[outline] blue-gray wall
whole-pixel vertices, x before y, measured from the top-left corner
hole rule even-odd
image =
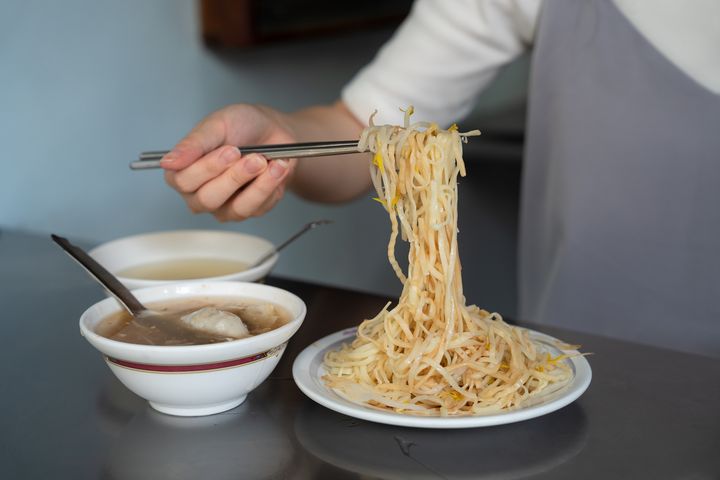
[[[268,216],[239,224],[221,225],[208,215],[191,216],[178,196],[166,187],[159,172],[131,172],[126,165],[142,150],[169,148],[200,118],[231,102],[260,102],[286,110],[334,100],[343,84],[369,59],[391,32],[373,31],[323,39],[287,42],[221,56],[204,49],[200,39],[195,1],[86,0],[46,1],[3,0],[0,11],[0,227],[47,233],[52,231],[92,244],[139,232],[184,228],[231,229],[262,235],[277,243],[310,219],[333,218],[337,224],[309,234],[287,250],[276,270],[278,274],[371,291],[397,294],[400,288],[385,258],[388,227],[385,213],[373,202],[363,199],[347,205],[330,207],[307,203],[290,195]],[[481,99],[481,107],[490,112],[516,100],[518,90],[524,85],[523,67],[509,73]],[[472,298],[473,302],[489,302],[506,309],[512,308],[508,298]],[[514,240],[508,226],[499,220],[497,241]],[[512,255],[514,247],[503,246],[505,255]]]

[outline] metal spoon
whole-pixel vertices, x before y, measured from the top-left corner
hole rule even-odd
[[[307,224],[284,242],[278,246],[271,249],[248,267],[248,270],[259,266],[295,240],[308,231],[319,226],[334,223],[330,220],[317,220]]]
[[[194,335],[205,334],[211,339],[218,336],[210,329],[186,325],[176,320],[176,316],[171,312],[165,313],[149,309],[145,306],[113,275],[83,250],[70,242],[65,238],[52,234],[51,238],[72,258],[78,263],[114,297],[132,316],[139,325],[164,332],[167,337],[183,338],[183,332],[193,331]],[[242,323],[241,319],[231,312],[215,309],[215,314],[234,317]],[[202,308],[194,313],[205,310]]]
[[[89,255],[79,247],[75,246],[67,239],[51,233],[51,238],[72,258],[78,263],[96,280],[134,317],[138,320],[147,320],[148,318],[158,316],[153,311],[145,307],[119,280]]]

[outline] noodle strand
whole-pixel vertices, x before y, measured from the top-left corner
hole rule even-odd
[[[388,260],[404,287],[398,302],[391,310],[388,304],[377,316],[362,323],[353,342],[326,354],[326,384],[350,400],[397,412],[418,415],[473,415],[515,408],[550,387],[560,388],[572,377],[569,365],[544,353],[524,329],[506,324],[499,315],[464,303],[457,243],[457,178],[465,175],[462,147],[463,138],[480,132],[459,133],[455,127],[443,131],[434,123],[410,123],[411,107],[405,111],[405,126],[375,126],[371,115],[370,125],[360,136],[360,149],[373,152],[371,175],[378,200],[389,215],[391,231],[388,247]],[[410,244],[407,273],[403,272],[395,257],[395,245],[398,235]]]

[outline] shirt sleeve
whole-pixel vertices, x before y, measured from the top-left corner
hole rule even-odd
[[[342,99],[351,111],[361,122],[366,123],[373,111],[377,109],[376,124],[402,124],[402,112],[398,109],[413,105],[415,110],[414,120],[436,121],[443,127],[467,115],[473,107],[477,96],[494,77],[500,67],[514,59],[531,45],[541,0],[417,0],[408,17],[389,41],[381,49],[371,63],[359,71],[342,92]]]

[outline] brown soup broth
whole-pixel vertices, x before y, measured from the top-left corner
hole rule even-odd
[[[247,327],[250,336],[258,335],[275,329],[288,323],[293,316],[285,309],[275,304],[254,299],[231,297],[192,297],[146,304],[148,308],[162,314],[160,318],[147,322],[138,322],[124,309],[112,314],[101,320],[95,329],[96,333],[113,340],[137,344],[170,346],[193,345],[224,342],[238,339],[191,328],[181,321],[181,317],[205,307],[211,306],[238,316]]]

